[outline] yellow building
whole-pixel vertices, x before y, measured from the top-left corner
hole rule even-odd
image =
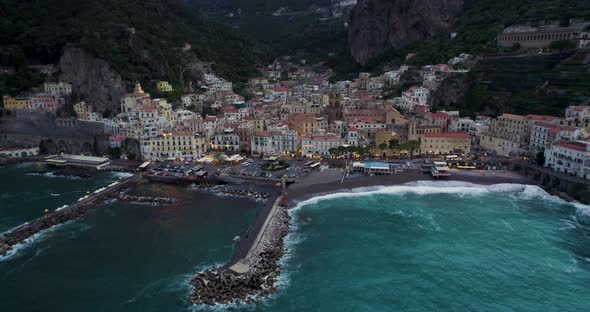
[[[422,139],[420,148],[421,150],[421,154],[439,155],[460,154],[469,154],[471,147],[471,139],[470,135],[465,133],[454,132],[452,133],[426,133]]]
[[[398,134],[392,131],[377,131],[379,132],[375,132],[375,139],[374,154],[379,155],[383,153],[386,154],[381,156],[389,156],[387,157],[393,156],[394,151],[389,149],[389,142],[394,139],[399,141],[399,137],[400,138]],[[388,148],[384,150],[381,150],[380,147],[381,144],[385,144]]]
[[[127,113],[131,112],[136,111],[142,107],[150,104],[151,99],[149,94],[145,93],[138,82],[135,87],[133,92],[125,95],[121,100],[121,113]]]
[[[190,131],[178,131],[180,132],[169,133],[165,133],[155,138],[152,138],[143,142],[144,146],[142,149],[144,159],[153,161],[157,160],[178,159],[193,159],[202,157],[205,153],[207,149],[207,142],[205,137],[197,135]]]
[[[159,81],[156,86],[158,90],[158,91],[163,92],[169,92],[173,91],[173,87],[166,81]]]
[[[314,114],[299,113],[289,115],[288,120],[289,128],[297,132],[300,136],[309,135],[320,131],[321,130],[326,130],[328,127],[328,122],[326,118],[322,117],[318,117]]]
[[[525,116],[510,114],[504,114],[492,121],[491,125],[488,131],[484,132],[481,136],[480,142],[480,146],[486,150],[498,155],[502,155],[507,156],[511,154],[520,154],[526,151],[529,143],[531,133],[528,118]]]
[[[29,110],[32,108],[32,104],[31,99],[27,98],[13,98],[9,96],[4,96],[3,98],[4,108],[8,110]]]
[[[90,106],[85,103],[87,102],[82,101],[78,103],[76,103],[73,107],[76,114],[76,115],[79,119],[88,120],[90,119],[90,115],[92,112],[92,110]]]

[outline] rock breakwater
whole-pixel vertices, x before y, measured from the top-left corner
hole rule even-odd
[[[124,193],[119,194],[119,196],[120,201],[121,200],[130,202],[135,203],[144,203],[160,205],[163,204],[170,204],[175,202],[176,200],[174,198],[162,197],[139,196],[132,195],[128,195]]]
[[[251,191],[247,190],[227,188],[222,186],[216,185],[211,185],[207,183],[202,183],[198,184],[193,184],[191,189],[198,190],[204,190],[210,192],[214,194],[249,198],[259,200],[266,200],[270,198],[272,194],[265,192]]]
[[[191,282],[193,289],[191,300],[194,304],[214,305],[219,304],[231,304],[241,302],[249,303],[266,297],[276,291],[276,284],[281,268],[279,261],[284,254],[284,240],[289,230],[290,217],[286,206],[278,206],[265,229],[259,241],[255,243],[252,250],[246,258],[240,261],[238,265],[249,269],[245,272],[240,274],[225,266],[217,267],[196,273]]]
[[[94,201],[87,203],[73,206],[63,209],[54,211],[29,223],[27,223],[8,232],[0,236],[0,255],[5,256],[12,250],[14,246],[24,241],[30,237],[40,232],[49,228],[78,218],[95,208]]]
[[[105,189],[101,192],[88,195],[80,199],[76,202],[68,206],[64,206],[59,208],[54,211],[48,213],[44,216],[22,225],[0,235],[0,256],[6,256],[13,248],[16,245],[23,242],[30,237],[42,231],[54,226],[79,218],[91,210],[96,208],[98,203],[115,198],[117,193],[131,184],[139,181],[139,177],[133,177],[115,185],[109,189]]]

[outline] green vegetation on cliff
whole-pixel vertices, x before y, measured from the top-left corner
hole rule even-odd
[[[468,114],[478,113],[495,115],[505,112],[521,114],[545,114],[559,116],[563,115],[565,108],[572,103],[581,103],[589,99],[590,91],[590,50],[543,55],[491,57],[483,59],[479,64],[470,74],[470,80],[474,83],[467,93],[465,103],[460,103],[447,109],[458,109]]]
[[[410,50],[414,50],[418,53],[411,63],[420,65],[445,62],[450,58],[461,53],[481,54],[498,52],[499,48],[494,43],[495,36],[506,27],[515,24],[534,23],[544,20],[568,20],[572,18],[590,18],[590,1],[584,0],[522,0],[518,1],[506,0],[474,0],[467,3],[466,13],[451,30],[418,44]],[[459,35],[454,39],[450,39],[449,32],[455,32]]]
[[[347,29],[344,24],[349,20],[348,13],[349,7],[340,7],[335,5],[332,0],[185,0],[205,15],[225,23],[251,36],[267,53],[270,58],[287,55],[313,62],[324,61],[330,53],[336,53],[347,49]]]
[[[213,68],[222,76],[233,81],[242,81],[255,74],[259,57],[250,41],[241,34],[223,25],[204,19],[179,0],[38,0],[34,1],[4,0],[0,13],[0,64],[22,71],[27,65],[57,63],[65,45],[76,45],[111,64],[126,81],[164,79],[177,84],[183,79],[180,74],[181,68],[196,57],[200,60],[213,63]],[[181,49],[187,43],[192,45],[191,51],[184,53]]]

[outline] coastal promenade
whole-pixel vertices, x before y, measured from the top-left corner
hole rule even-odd
[[[80,217],[97,206],[97,204],[111,197],[118,192],[140,181],[141,176],[134,175],[126,179],[118,182],[113,182],[109,187],[102,188],[79,199],[74,203],[55,210],[37,219],[19,226],[0,234],[0,255],[4,256],[16,245],[36,234],[51,227]]]

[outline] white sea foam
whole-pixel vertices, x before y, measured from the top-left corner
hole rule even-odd
[[[64,205],[60,207],[55,210],[56,211],[58,211],[66,208],[70,206],[67,205]]]
[[[61,194],[55,193],[50,193],[50,196],[54,197],[58,197],[62,195]]]
[[[111,174],[115,177],[120,177],[124,179],[127,178],[132,177],[133,175],[132,173],[122,172],[115,172]]]
[[[407,194],[426,195],[431,194],[456,194],[462,196],[477,196],[496,193],[505,193],[517,199],[540,199],[553,202],[561,205],[566,204],[570,204],[576,208],[579,213],[590,216],[590,206],[575,202],[569,203],[555,196],[550,195],[541,188],[533,185],[513,184],[506,183],[502,184],[487,185],[483,185],[457,181],[418,181],[401,185],[391,186],[383,186],[363,187],[344,192],[321,195],[299,202],[289,212],[292,219],[289,233],[285,240],[285,254],[280,261],[281,265],[284,267],[279,278],[278,286],[279,290],[284,290],[289,285],[290,275],[298,269],[290,261],[296,251],[296,246],[305,239],[305,235],[298,230],[302,221],[297,212],[306,206],[316,204],[322,201],[343,198],[349,198],[378,195],[383,194],[400,195]],[[514,228],[509,224],[504,222],[506,227],[514,231]],[[433,226],[437,227],[435,221],[431,220]],[[394,214],[399,214],[399,212],[391,212]]]
[[[13,258],[19,255],[23,255],[19,252],[24,250],[37,243],[41,242],[46,238],[46,234],[57,230],[63,226],[72,221],[69,221],[64,223],[52,226],[52,227],[43,230],[35,234],[21,242],[13,246],[6,256],[0,256],[0,262],[8,260]]]
[[[321,195],[299,202],[293,210],[297,210],[304,206],[318,203],[322,201],[341,198],[348,198],[378,195],[393,195],[414,194],[418,195],[441,194],[455,194],[465,196],[475,196],[493,193],[507,193],[515,198],[528,199],[533,199],[538,198],[560,204],[567,204],[569,203],[556,196],[552,196],[539,187],[534,185],[512,184],[507,183],[501,184],[483,185],[457,181],[418,181],[400,185],[357,188],[350,191]],[[577,208],[579,212],[586,214],[590,216],[590,206],[572,201],[571,205]]]
[[[570,203],[577,209],[578,213],[584,216],[589,217],[590,217],[590,205],[586,205],[578,202],[572,202],[574,203]]]
[[[27,173],[27,175],[34,176],[41,176],[51,178],[61,178],[73,180],[79,180],[83,179],[81,177],[66,175],[56,175],[52,172],[48,172],[44,173]]]

